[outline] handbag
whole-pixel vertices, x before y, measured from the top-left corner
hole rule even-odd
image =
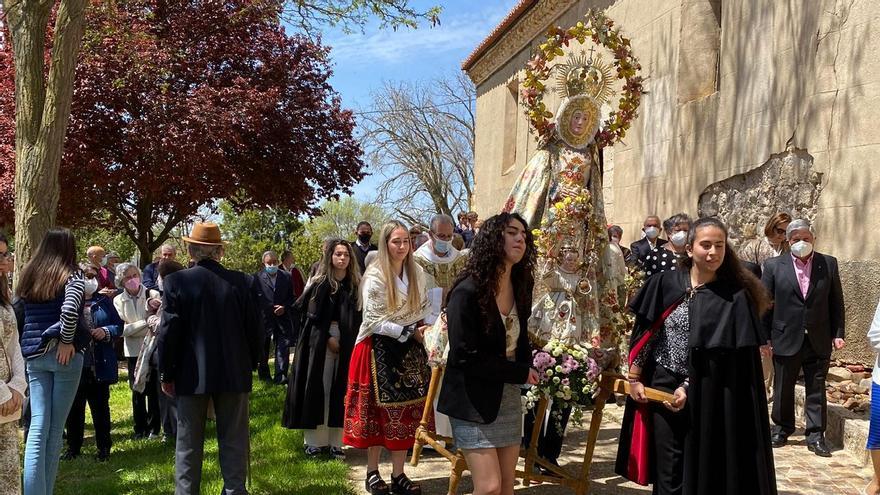
[[[445,308],[424,335],[424,344],[427,355],[428,365],[435,368],[445,366],[449,352],[447,318]]]

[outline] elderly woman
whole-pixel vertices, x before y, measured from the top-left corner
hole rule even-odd
[[[664,229],[670,242],[655,247],[644,260],[643,267],[646,277],[667,271],[676,270],[683,259],[687,258],[686,243],[691,221],[690,217],[684,213],[679,213],[669,218],[663,222]]]
[[[123,288],[122,292],[114,298],[114,305],[123,322],[124,354],[127,359],[129,387],[132,387],[136,374],[136,365],[143,341],[149,330],[147,322],[147,300],[160,297],[157,291],[147,289],[141,282],[141,271],[135,264],[123,263],[117,266],[116,285]],[[132,390],[132,403],[134,423],[134,439],[159,436],[160,416],[156,384],[157,374],[153,370],[149,381],[143,393]]]

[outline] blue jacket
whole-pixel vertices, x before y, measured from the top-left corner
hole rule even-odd
[[[19,327],[20,343],[24,358],[42,354],[51,338],[57,338],[60,332],[60,326],[61,310],[64,296],[63,290],[55,300],[44,302],[29,302],[18,298],[13,305]],[[81,324],[77,326],[73,344],[78,352],[83,350],[88,344],[90,337],[86,329]]]
[[[118,314],[111,299],[103,295],[96,293],[91,300],[86,302],[90,307],[92,322],[83,322],[87,328],[105,328],[109,334],[105,339],[98,341],[91,341],[85,352],[84,366],[93,368],[96,379],[99,383],[116,383],[118,379],[118,371],[117,358],[113,345],[113,341],[121,336],[124,323]]]

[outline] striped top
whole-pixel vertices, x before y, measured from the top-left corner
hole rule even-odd
[[[61,325],[61,343],[69,344],[73,344],[80,314],[79,311],[83,306],[84,298],[84,276],[81,270],[75,270],[68,278],[65,284],[64,291],[64,298],[62,302],[60,319]],[[57,346],[57,340],[53,339],[45,347],[43,351],[27,357],[30,359],[42,356]]]
[[[61,342],[65,344],[69,344],[73,343],[81,308],[83,307],[84,293],[84,277],[81,270],[76,270],[69,276],[65,285],[64,294],[64,298],[61,309]]]

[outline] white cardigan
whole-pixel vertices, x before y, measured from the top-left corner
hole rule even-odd
[[[873,383],[880,385],[880,305],[879,303],[872,322],[872,323],[867,334],[868,340],[872,347],[875,353],[875,363],[872,375]]]
[[[141,284],[137,295],[133,296],[125,289],[113,299],[113,303],[120,317],[124,323],[123,333],[124,341],[124,357],[138,357],[144,338],[149,330],[147,323],[147,289]],[[160,294],[154,290],[149,290],[149,298],[159,298]]]

